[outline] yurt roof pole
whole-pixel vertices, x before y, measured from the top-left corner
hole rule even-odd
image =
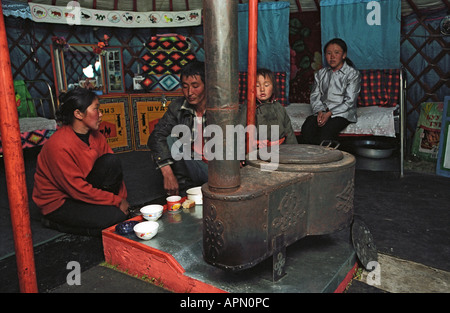
[[[20,292],[34,293],[38,291],[37,287],[34,258],[28,201],[28,196],[25,177],[25,171],[17,108],[15,100],[15,94],[12,76],[11,64],[1,1],[0,2],[0,97],[3,101],[0,107],[0,130],[1,134],[6,177],[8,196],[15,246]]]
[[[247,83],[248,81],[247,90],[247,125],[255,125],[256,109],[256,82],[257,60],[257,49],[258,27],[258,0],[249,0],[249,7],[248,44],[248,60]],[[247,151],[250,152],[256,150],[256,137],[252,130],[255,128],[249,127],[248,130],[248,141]]]

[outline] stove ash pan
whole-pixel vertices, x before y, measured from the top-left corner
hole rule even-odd
[[[262,160],[248,161],[249,165],[240,170],[241,185],[237,190],[226,194],[212,192],[205,183],[202,188],[203,196],[203,255],[206,262],[215,266],[229,270],[241,270],[252,267],[285,248],[305,236],[314,235],[329,234],[350,226],[353,219],[354,178],[355,158],[350,154],[326,147],[305,145],[281,145],[280,150],[280,164],[277,171],[261,171]]]

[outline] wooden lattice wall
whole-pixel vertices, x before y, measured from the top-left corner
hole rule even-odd
[[[195,41],[193,45],[194,53],[203,47],[202,27],[196,27],[177,29],[142,29],[106,28],[98,28],[87,26],[72,26],[57,24],[44,24],[32,22],[31,20],[11,17],[6,17],[5,22],[12,66],[13,80],[31,80],[42,79],[49,83],[54,92],[55,88],[50,48],[53,36],[64,37],[69,44],[74,43],[97,44],[106,33],[110,38],[109,46],[119,46],[123,48],[124,71],[126,92],[133,92],[133,84],[132,80],[142,63],[141,57],[146,49],[144,45],[154,34],[173,33],[178,33],[186,36]],[[39,97],[48,97],[48,88],[39,84],[30,84],[30,93]]]
[[[450,95],[450,35],[446,35],[442,34],[439,26],[439,21],[450,12],[444,10],[419,12],[402,20],[401,45],[401,62],[407,74],[407,92],[406,96],[407,108],[407,131],[411,136],[414,134],[421,108],[421,103],[426,102],[442,102],[444,96]],[[420,67],[413,66],[422,63]]]
[[[112,28],[95,28],[87,26],[70,26],[55,24],[39,24],[26,19],[7,17],[5,21],[12,63],[13,78],[29,80],[43,79],[49,82],[54,90],[54,83],[50,54],[51,36],[64,36],[69,43],[96,43],[102,39],[105,33],[111,37],[110,46],[123,46],[125,80],[127,92],[132,92],[132,78],[141,64],[141,57],[145,50],[144,44],[152,35],[163,33],[178,33],[189,37],[195,41],[197,51],[202,49],[203,45],[202,27],[179,29],[134,29]],[[447,94],[450,89],[448,62],[449,54],[449,36],[442,36],[439,27],[431,26],[427,22],[430,12],[418,12],[417,17],[417,23],[411,28],[402,27],[401,39],[402,51],[404,46],[414,46],[413,54],[408,55],[402,54],[401,63],[408,74],[407,87],[407,141],[411,143],[420,111],[420,103],[430,101],[441,101],[439,94],[443,92]],[[418,59],[427,64],[420,72],[415,72],[410,64]],[[44,96],[48,93],[45,86],[32,86],[30,92]],[[416,38],[416,30],[420,27],[426,31],[421,35],[427,38],[418,45]],[[410,87],[420,86],[421,97],[409,93]],[[430,73],[435,73],[439,78],[431,83],[425,79]],[[437,49],[430,55],[426,50],[432,43]],[[448,14],[445,10],[440,10],[442,16]]]

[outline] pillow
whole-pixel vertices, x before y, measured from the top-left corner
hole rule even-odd
[[[361,90],[358,99],[357,106],[360,107],[372,106],[393,107],[397,105],[399,101],[400,91],[400,69],[386,69],[384,70],[360,70],[361,76]]]

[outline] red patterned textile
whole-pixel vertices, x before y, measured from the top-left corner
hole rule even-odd
[[[400,91],[400,69],[388,69],[384,70],[360,70],[361,76],[361,90],[358,99],[358,107],[374,106],[387,107],[394,107],[399,103]]]
[[[45,130],[36,130],[34,131],[21,133],[21,136],[22,148],[30,148],[40,146],[44,144],[56,130],[47,130],[43,129]],[[1,137],[0,138],[0,154],[2,154],[3,153]]]
[[[181,35],[173,34],[169,34],[165,35],[152,36],[146,46],[148,51],[141,57],[146,63],[141,67],[145,74],[179,74],[181,68],[189,62],[195,59],[195,55],[190,50],[190,46],[187,40],[187,38]]]
[[[181,79],[179,74],[175,74],[171,75],[169,74],[157,75],[149,74],[151,75],[146,75],[145,79],[141,83],[145,90],[148,90],[152,92],[171,92],[176,91],[181,88]]]
[[[289,103],[309,103],[311,90],[314,82],[314,72],[322,67],[321,29],[320,16],[320,11],[313,11],[309,12],[299,12],[290,14],[289,29],[289,39],[291,50],[291,69],[290,78]]]
[[[286,96],[286,73],[284,72],[278,72],[274,73],[276,81],[276,84],[278,92],[277,100],[284,106],[288,105],[288,100]],[[239,103],[244,103],[247,99],[247,72],[240,72],[239,75]]]
[[[145,63],[142,67],[144,79],[141,83],[142,87],[148,92],[163,91],[175,91],[180,89],[180,73],[183,66],[196,59],[195,53],[190,52],[190,45],[187,38],[181,35],[174,34],[152,36],[146,45],[147,51],[141,58]]]

